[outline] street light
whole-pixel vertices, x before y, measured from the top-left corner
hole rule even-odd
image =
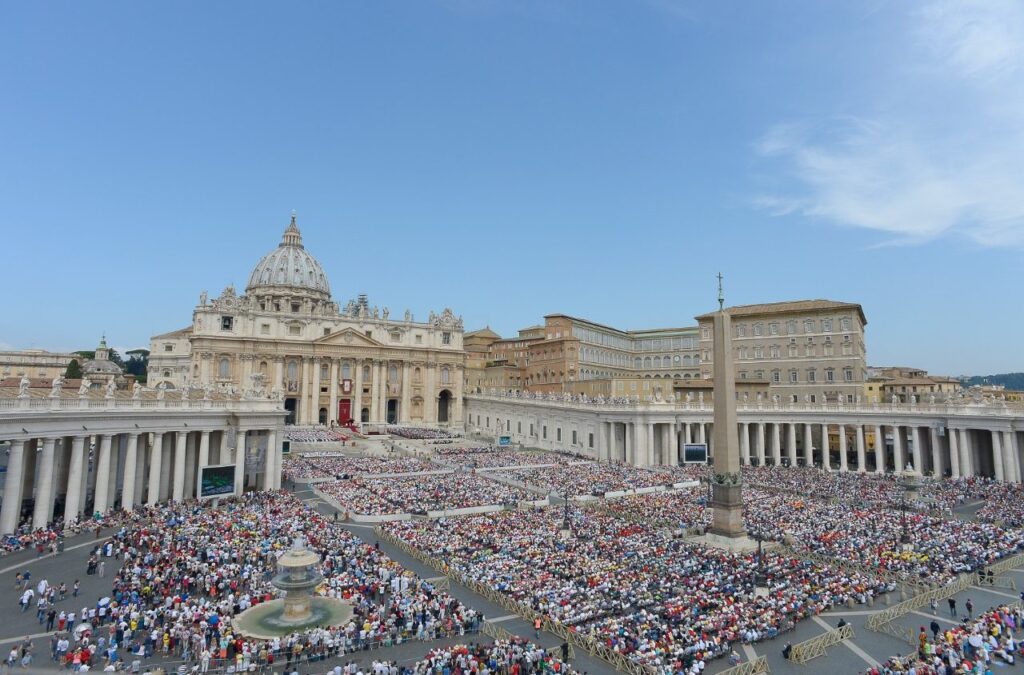
[[[572,534],[572,530],[569,518],[569,497],[567,491],[563,496],[564,507],[562,527],[560,533],[563,539],[569,539]]]
[[[754,578],[754,595],[757,597],[766,597],[769,592],[767,576],[764,570],[763,561],[763,552],[762,545],[764,537],[759,531],[752,535],[757,542],[757,568]]]

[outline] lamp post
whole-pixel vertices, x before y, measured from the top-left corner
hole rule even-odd
[[[762,545],[764,538],[760,532],[757,532],[752,535],[757,543],[757,568],[754,577],[754,595],[757,597],[766,597],[769,591],[768,586],[767,576],[764,570],[763,559],[763,550]]]

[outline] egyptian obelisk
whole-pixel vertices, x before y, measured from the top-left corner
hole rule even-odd
[[[730,539],[746,538],[743,517],[743,501],[737,423],[735,385],[731,330],[731,317],[725,308],[721,282],[722,278],[719,273],[719,310],[713,317],[713,442],[714,453],[713,462],[712,504],[713,516],[709,534]]]

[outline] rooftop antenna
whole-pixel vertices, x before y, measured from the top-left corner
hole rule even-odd
[[[717,274],[718,284],[718,296],[719,308],[722,312],[724,308],[724,294],[722,280],[723,282],[723,276],[720,272]]]

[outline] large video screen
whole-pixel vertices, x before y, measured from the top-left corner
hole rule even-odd
[[[683,459],[684,463],[707,463],[708,456],[707,445],[705,444],[684,444],[684,448]]]
[[[201,484],[200,497],[212,497],[230,495],[234,494],[234,465],[202,466],[201,473]]]

